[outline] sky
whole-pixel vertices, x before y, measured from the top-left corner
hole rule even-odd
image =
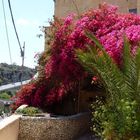
[[[40,38],[36,36],[40,34],[44,35],[40,27],[49,25],[48,21],[52,19],[53,19],[54,9],[54,4],[53,0],[11,0],[11,5],[15,23],[22,47],[25,41],[25,56],[24,65],[28,67],[34,68],[37,65],[36,60],[34,57],[36,53],[41,52],[44,50],[44,36],[40,37]],[[3,0],[4,2],[6,19],[8,32],[10,45],[11,54],[12,62],[18,65],[22,65],[22,60],[20,54],[20,49],[17,41],[12,22],[10,12],[8,5],[8,0]],[[6,63],[11,64],[8,46],[7,42],[5,25],[4,18],[2,2],[2,0],[0,0],[0,63]]]

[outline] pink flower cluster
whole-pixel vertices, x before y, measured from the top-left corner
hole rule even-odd
[[[35,91],[33,86],[27,84],[27,89],[31,86],[32,90],[26,90],[26,89],[20,91],[20,95],[17,101],[18,105],[19,104],[25,103],[40,107],[53,104],[62,100],[63,98],[69,91],[77,88],[76,83],[80,83],[80,80],[84,80],[86,74],[81,65],[77,62],[75,53],[75,49],[80,48],[85,50],[88,44],[93,44],[91,40],[85,35],[85,31],[89,31],[93,33],[100,41],[106,50],[118,65],[121,65],[122,61],[122,56],[123,40],[124,36],[128,36],[127,37],[132,46],[132,52],[135,53],[137,47],[140,40],[140,16],[132,14],[123,14],[117,13],[117,8],[109,5],[103,4],[96,10],[90,10],[85,13],[79,18],[74,15],[70,15],[64,19],[59,20],[59,19],[55,20],[51,23],[50,32],[50,38],[49,43],[50,49],[48,55],[45,51],[42,56],[42,60],[41,66],[43,69],[43,75],[39,76],[43,78],[40,85],[36,84]]]
[[[117,8],[113,6],[110,6],[105,4],[100,6],[100,9],[94,10],[89,11],[82,15],[81,19],[78,19],[75,24],[74,29],[70,36],[71,47],[75,48],[79,47],[80,48],[84,48],[86,45],[91,43],[89,39],[86,38],[85,34],[85,30],[87,30],[93,33],[100,41],[106,50],[119,66],[121,64],[122,56],[122,51],[124,36],[126,36],[129,40],[132,46],[132,50],[135,51],[140,40],[140,16],[132,14],[120,14],[116,12]],[[69,46],[70,42],[68,45]]]

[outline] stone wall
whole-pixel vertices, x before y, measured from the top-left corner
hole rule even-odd
[[[114,4],[112,5],[117,5],[119,7],[119,11],[124,13],[128,13],[130,8],[131,9],[137,8],[137,0],[56,0],[55,3],[55,16],[58,17],[64,17],[71,13],[76,12],[77,14],[77,12],[81,13],[91,8],[95,8],[94,9],[98,7],[100,3],[106,2],[107,3]]]
[[[71,116],[63,117],[25,117],[21,117],[20,121],[19,134],[19,140],[74,140],[86,132],[89,131],[90,125],[89,127],[90,117],[89,113],[79,113],[79,114]]]
[[[137,0],[137,11],[139,15],[140,12],[140,0]]]

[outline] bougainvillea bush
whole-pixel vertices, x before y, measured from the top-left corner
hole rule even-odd
[[[122,60],[123,35],[126,34],[132,47],[131,48],[132,53],[136,53],[135,52],[138,43],[140,39],[140,17],[136,15],[132,14],[123,14],[117,13],[117,8],[113,6],[105,4],[101,4],[98,9],[94,10],[90,10],[80,16],[75,14],[70,15],[65,18],[61,19],[54,18],[54,21],[50,23],[50,26],[48,36],[49,40],[48,43],[48,47],[41,55],[39,59],[39,67],[38,78],[34,80],[30,83],[25,86],[23,86],[19,92],[16,97],[15,107],[25,103],[33,106],[37,106],[41,108],[45,108],[49,106],[53,105],[61,101],[70,94],[77,93],[81,81],[84,81],[88,75],[77,61],[75,53],[75,49],[79,48],[83,50],[87,50],[86,49],[87,44],[94,44],[90,39],[85,36],[85,30],[89,30],[91,32],[97,37],[104,47],[107,52],[113,59],[116,64],[121,68]]]

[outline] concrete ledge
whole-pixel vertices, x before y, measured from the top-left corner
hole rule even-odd
[[[47,117],[31,117],[27,116],[27,117],[24,116],[20,118],[19,138],[19,140],[75,140],[81,135],[82,135],[88,131],[90,127],[90,117],[89,113],[78,113],[80,114],[69,116],[65,116]]]
[[[11,115],[11,116],[6,118],[0,122],[0,139],[3,140],[18,140],[19,126],[19,118],[22,116],[18,115]]]

